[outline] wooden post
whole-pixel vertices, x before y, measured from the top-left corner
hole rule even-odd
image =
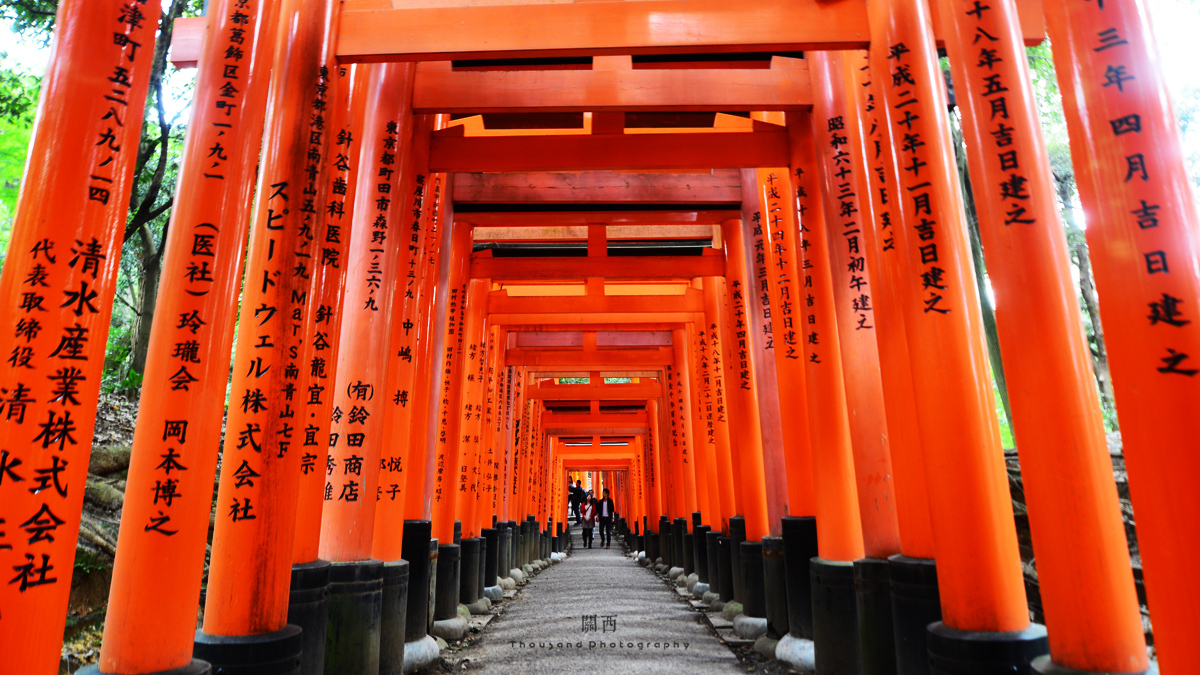
[[[99,390],[126,216],[161,8],[154,4],[129,6],[116,0],[88,1],[61,1],[55,21],[53,56],[43,81],[36,122],[0,286],[0,296],[9,308],[0,341],[7,363],[0,384],[7,408],[0,429],[0,503],[4,504],[0,565],[8,578],[0,589],[0,645],[13,672],[48,673],[58,668]]]
[[[727,344],[725,359],[734,376],[729,388],[734,417],[738,422],[737,442],[730,434],[735,463],[739,466],[739,488],[743,494],[741,515],[745,518],[747,541],[758,541],[769,533],[767,518],[767,503],[759,412],[755,385],[756,364],[747,314],[749,298],[753,296],[748,281],[746,244],[740,221],[728,221],[722,225],[727,267],[726,277],[730,320],[725,337]]]
[[[322,53],[333,5],[325,0],[284,0],[279,11],[281,24],[296,28],[277,32],[263,156],[260,166],[257,205],[251,232],[245,285],[243,289],[219,491],[203,631],[197,635],[197,655],[234,664],[240,656],[224,649],[224,636],[257,636],[265,644],[293,639],[285,629],[302,451],[301,428],[295,418],[296,408],[302,408],[308,381],[308,364],[299,363],[307,337],[313,333],[316,307],[309,297],[318,246],[313,242],[322,229],[317,208],[324,189],[324,161],[329,141],[329,129],[316,126],[313,112],[326,109],[332,82],[322,67]]]
[[[1074,2],[1048,4],[1046,15],[1066,117],[1080,199],[1089,225],[1086,233],[1102,314],[1142,559],[1158,657],[1163,673],[1200,663],[1200,648],[1188,633],[1200,596],[1188,575],[1197,553],[1196,521],[1179,515],[1196,511],[1200,498],[1188,480],[1196,467],[1194,424],[1200,404],[1200,324],[1196,318],[1200,300],[1200,220],[1184,166],[1179,134],[1144,2],[1089,4]],[[1117,638],[1117,615],[1128,612],[1112,604],[1107,615],[1113,622],[1112,654],[1104,660],[1051,651],[1059,665],[1127,663],[1126,670],[1145,667],[1135,653],[1140,640],[1124,626]],[[1107,546],[1114,572],[1125,552]],[[1103,497],[1100,513],[1111,514],[1110,493]],[[1106,461],[1090,467],[1098,476],[1105,471]],[[1067,650],[1052,632],[1053,647]],[[1077,620],[1090,610],[1080,605]],[[1086,367],[1077,379],[1088,380]]]
[[[725,341],[727,315],[725,308],[726,299],[725,280],[719,277],[708,277],[703,280],[704,286],[706,329],[708,344],[708,365],[712,391],[712,421],[715,427],[715,462],[714,469],[717,473],[720,504],[719,520],[714,520],[714,529],[728,535],[728,518],[740,512],[740,485],[735,478],[736,474],[733,468],[729,427],[731,412],[727,387],[728,363],[726,359]]]
[[[699,389],[697,385],[695,358],[695,326],[689,322],[685,328],[673,330],[673,337],[676,367],[681,383],[680,391],[683,395],[688,413],[687,428],[687,437],[690,461],[692,465],[695,494],[694,511],[702,513],[702,517],[708,517],[710,513],[708,482],[711,476],[702,439],[703,424],[701,416]]]
[[[868,1],[872,41],[872,66],[882,77],[887,124],[895,136],[899,180],[897,201],[905,219],[900,245],[912,268],[906,285],[913,288],[904,313],[925,464],[933,531],[938,544],[937,571],[944,622],[930,628],[930,659],[941,658],[960,644],[984,663],[1000,665],[980,647],[996,640],[1011,645],[1012,666],[1020,667],[1045,650],[1045,630],[1030,625],[988,367],[982,349],[981,320],[957,177],[953,163],[945,103],[927,6],[914,0]]]

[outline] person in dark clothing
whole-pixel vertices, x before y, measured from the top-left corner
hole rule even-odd
[[[600,525],[600,539],[605,548],[611,547],[611,534],[613,522],[615,515],[615,505],[610,496],[610,490],[606,487],[603,491],[604,498],[600,500],[597,506],[597,513]]]
[[[572,512],[578,525],[581,521],[580,507],[585,495],[581,485],[581,481],[576,481],[576,483],[569,488],[569,501]]]
[[[581,522],[583,529],[583,540],[585,548],[592,548],[594,527],[596,522],[596,501],[594,497],[590,497],[590,493],[583,501],[581,512]]]

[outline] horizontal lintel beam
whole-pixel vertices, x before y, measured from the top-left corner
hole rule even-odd
[[[554,280],[581,279],[601,277],[607,279],[674,279],[685,280],[707,276],[725,276],[724,257],[718,255],[700,256],[602,257],[585,258],[581,257],[497,258],[477,253],[472,256],[471,278],[491,279],[495,281],[524,280]]]
[[[675,174],[653,173],[649,174],[619,173],[611,171],[515,173],[459,173],[455,175],[452,190],[454,204],[511,204],[650,203],[716,205],[740,204],[742,200],[740,175],[737,170],[723,169],[711,171]]]
[[[582,171],[592,169],[628,170],[685,170],[723,168],[748,168],[789,166],[788,134],[783,130],[749,132],[614,134],[524,136],[456,136],[434,133],[431,142],[429,171],[434,172],[518,171]],[[626,4],[643,4],[646,0]]]
[[[553,348],[528,348],[517,347],[507,349],[505,355],[505,366],[518,366],[567,368],[592,371],[610,370],[614,368],[631,369],[649,369],[674,363],[674,351],[672,347],[586,350]]]

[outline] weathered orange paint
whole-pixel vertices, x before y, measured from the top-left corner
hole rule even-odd
[[[0,377],[8,406],[0,430],[3,441],[0,498],[7,523],[0,544],[0,567],[7,577],[0,589],[0,647],[12,672],[48,674],[58,669],[101,376],[121,253],[121,241],[133,178],[160,6],[139,6],[141,19],[129,18],[118,0],[59,2],[55,23],[53,55],[42,83],[39,105],[0,287],[8,326],[0,335],[7,364]],[[140,43],[141,59],[133,59],[134,48],[114,44],[114,33]]]
[[[1191,634],[1200,604],[1200,594],[1188,579],[1200,549],[1195,513],[1200,509],[1200,494],[1194,486],[1197,464],[1195,421],[1200,415],[1200,384],[1196,377],[1200,348],[1200,326],[1196,313],[1200,303],[1200,220],[1185,168],[1176,119],[1167,90],[1145,2],[1134,1],[1093,7],[1085,3],[1048,3],[1046,16],[1067,123],[1078,189],[1088,226],[1086,233],[1100,302],[1133,505],[1137,515],[1138,540],[1159,663],[1163,672],[1188,671],[1200,663],[1200,646]],[[1108,463],[1099,461],[1091,470],[1100,473]],[[1087,368],[1076,377],[1087,380]]]
[[[872,65],[882,76],[887,123],[896,135],[899,182],[898,200],[905,218],[901,246],[912,268],[908,281],[920,302],[905,302],[904,310],[934,535],[937,542],[938,579],[944,622],[954,629],[982,631],[1021,631],[1030,624],[1009,493],[994,406],[994,396],[984,352],[980,312],[956,171],[947,148],[952,147],[928,8],[917,0],[868,0],[873,40]],[[925,145],[906,150],[905,133],[919,134]]]

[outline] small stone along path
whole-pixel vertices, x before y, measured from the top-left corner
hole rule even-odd
[[[442,656],[458,670],[465,669],[499,674],[578,673],[745,673],[736,656],[711,629],[707,621],[662,580],[625,555],[617,540],[611,548],[583,548],[580,528],[570,528],[575,547],[567,559],[539,573],[513,598],[503,601],[483,631],[458,652],[444,651]],[[583,631],[585,618],[595,616],[596,630]]]

